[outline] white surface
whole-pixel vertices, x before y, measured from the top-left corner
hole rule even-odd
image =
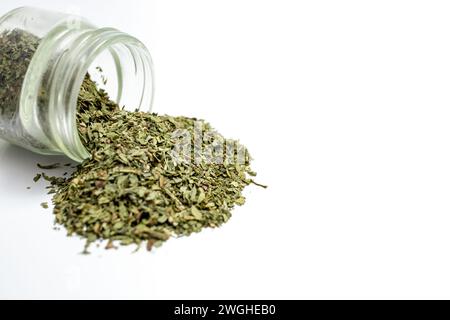
[[[259,173],[258,180],[271,186],[267,191],[249,187],[248,201],[223,228],[172,241],[150,254],[144,251],[132,255],[127,249],[114,252],[99,250],[89,256],[78,255],[84,243],[52,229],[53,218],[50,210],[41,209],[38,204],[49,199],[42,184],[35,186],[32,179],[37,170],[34,164],[44,158],[0,143],[0,209],[2,229],[0,235],[0,298],[322,298],[450,298],[450,90],[450,4],[445,1],[180,1],[49,1],[17,1],[1,0],[0,13],[24,4],[79,12],[101,26],[114,26],[138,37],[148,45],[154,57],[157,74],[156,112],[189,115],[207,119],[227,136],[239,138],[249,147],[255,159],[254,167]]]

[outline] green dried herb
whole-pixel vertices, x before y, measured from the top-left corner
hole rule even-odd
[[[247,177],[256,175],[250,170],[250,157],[245,147],[216,133],[210,138],[235,147],[231,155],[236,156],[239,150],[244,156],[241,164],[228,161],[221,163],[211,162],[211,154],[194,151],[187,154],[196,160],[188,163],[174,161],[171,153],[179,142],[173,135],[182,129],[195,138],[195,127],[201,125],[202,133],[214,132],[209,124],[201,120],[183,117],[162,116],[140,112],[126,112],[109,99],[105,91],[99,90],[94,82],[87,76],[81,89],[78,102],[78,125],[81,138],[92,157],[80,164],[69,178],[42,176],[51,183],[50,191],[55,193],[53,200],[56,223],[64,225],[70,235],[78,235],[86,239],[86,246],[98,240],[107,240],[106,249],[114,248],[114,240],[123,245],[146,243],[147,250],[157,247],[172,236],[189,235],[208,227],[217,227],[228,221],[234,206],[244,204],[243,189],[254,181]],[[208,138],[201,143],[203,148],[207,148]],[[189,142],[196,144],[193,137]]]
[[[37,166],[41,169],[46,170],[50,170],[60,168],[61,164],[59,163],[52,164],[48,165],[43,165],[38,163]]]

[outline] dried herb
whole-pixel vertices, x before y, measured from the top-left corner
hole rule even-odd
[[[114,248],[114,240],[124,245],[145,243],[147,250],[157,247],[172,236],[188,235],[208,227],[217,227],[228,221],[234,206],[244,204],[243,189],[254,181],[247,177],[255,175],[250,168],[250,157],[245,147],[235,141],[225,139],[216,132],[210,138],[234,146],[233,157],[239,152],[244,155],[242,163],[227,161],[220,163],[211,162],[211,155],[193,152],[188,154],[197,160],[189,163],[174,161],[171,153],[179,142],[173,134],[181,129],[195,137],[195,128],[200,124],[204,133],[215,132],[209,124],[201,120],[183,117],[162,116],[140,112],[130,112],[123,110],[109,98],[105,91],[99,90],[94,82],[87,76],[81,89],[78,102],[78,125],[81,138],[92,157],[79,165],[70,177],[49,177],[43,174],[44,179],[51,183],[51,192],[55,193],[53,200],[56,223],[64,225],[70,235],[78,235],[86,239],[86,246],[98,240],[107,240],[106,249]],[[207,140],[201,145],[206,148]]]
[[[60,168],[60,163],[58,163],[47,165],[43,165],[38,163],[37,166],[41,169],[46,170],[50,170]]]

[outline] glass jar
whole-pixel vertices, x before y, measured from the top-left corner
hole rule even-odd
[[[27,7],[23,7],[13,10],[0,18],[0,137],[12,143],[41,154],[63,154],[78,162],[88,158],[89,154],[80,139],[77,128],[76,119],[77,100],[83,80],[88,72],[94,80],[104,79],[96,82],[106,90],[112,99],[125,109],[147,111],[151,110],[153,100],[154,84],[152,59],[146,47],[136,38],[112,28],[98,28],[81,17]]]

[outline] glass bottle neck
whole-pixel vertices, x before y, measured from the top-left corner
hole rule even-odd
[[[27,131],[48,146],[48,153],[63,153],[79,163],[90,156],[79,137],[76,120],[77,101],[81,85],[89,68],[100,55],[106,52],[111,58],[113,68],[117,77],[116,82],[116,102],[121,105],[126,104],[128,108],[150,111],[152,106],[154,85],[152,60],[150,54],[143,44],[136,39],[115,29],[109,28],[98,29],[82,21],[78,21],[77,28],[68,28],[63,24],[53,29],[42,41],[31,63],[25,79],[21,96],[21,106],[20,111],[22,120]]]

